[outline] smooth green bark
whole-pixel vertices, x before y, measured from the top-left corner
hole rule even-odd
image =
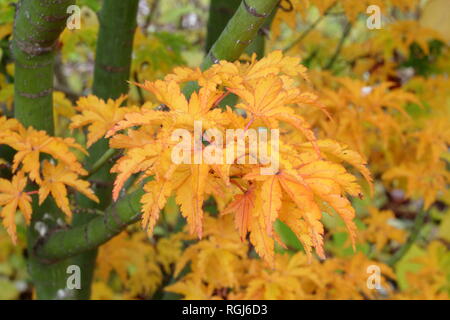
[[[55,48],[60,34],[65,27],[68,16],[67,8],[74,4],[75,0],[22,0],[17,3],[14,25],[13,41],[11,47],[15,62],[15,88],[14,107],[15,117],[26,127],[30,126],[40,130],[44,130],[50,135],[54,135],[53,120],[53,105],[52,101]],[[47,199],[41,206],[37,205],[37,196],[33,196],[33,215],[27,234],[28,258],[28,270],[36,290],[36,294],[39,299],[65,299],[69,297],[76,297],[79,292],[66,290],[67,276],[66,270],[70,262],[65,260],[50,266],[43,263],[35,254],[35,248],[45,234],[57,228],[63,219],[63,215],[51,199]]]
[[[136,24],[138,0],[104,0],[102,9],[99,16],[100,22],[100,29],[98,39],[94,71],[93,94],[105,100],[110,99],[116,99],[123,94],[127,94],[129,89],[128,82],[130,73],[132,49]],[[91,178],[102,183],[96,187],[96,193],[101,201],[100,205],[95,205],[92,201],[84,200],[90,207],[94,206],[100,209],[104,209],[111,203],[111,188],[101,182],[112,183],[109,171],[112,165],[105,165],[96,172]],[[89,170],[104,154],[109,149],[107,140],[103,139],[96,143],[88,150],[90,155],[85,163]]]
[[[59,35],[64,28],[68,17],[67,9],[75,0],[24,0],[18,3],[15,23],[14,38],[12,49],[16,62],[15,81],[15,115],[24,125],[47,131],[50,135],[54,135],[52,98],[55,48]],[[64,221],[60,211],[50,199],[41,206],[34,202],[32,221],[28,232],[29,270],[39,299],[87,299],[90,295],[90,287],[96,255],[96,245],[90,248],[94,250],[79,251],[80,254],[70,254],[54,263],[36,256],[36,250],[48,234],[42,234],[43,230],[52,234],[62,232],[56,221]],[[138,0],[123,1],[117,0],[105,0],[100,18],[101,22],[94,80],[94,94],[104,99],[117,97],[128,92],[128,80],[131,61],[132,42],[136,25],[136,17]],[[68,290],[66,285],[69,275],[66,268],[70,265],[77,265],[81,270],[81,289]],[[87,166],[96,162],[97,158],[107,150],[107,141],[102,141],[90,150],[91,154],[87,162]],[[83,213],[74,215],[73,227],[83,226],[99,216]],[[110,188],[97,188],[97,193],[102,201],[99,207],[103,209],[109,205]],[[94,174],[93,178],[108,182],[109,170],[106,166]],[[93,203],[80,196],[78,203],[81,207],[94,207]]]
[[[223,30],[211,48],[200,66],[202,70],[206,70],[212,65],[222,60],[233,61],[237,60],[246,49],[254,40],[258,35],[258,33],[265,22],[271,15],[279,1],[277,0],[243,0],[233,16],[228,22]],[[190,82],[183,88],[183,93],[189,97],[194,91],[198,89],[198,84],[195,82]],[[261,50],[261,46],[257,45],[258,50]]]
[[[277,0],[243,0],[233,16],[229,21],[219,37],[209,52],[202,64],[201,67],[204,70],[208,68],[213,64],[221,60],[233,61],[237,60],[249,44],[253,41],[264,22],[270,15],[279,1]]]
[[[208,53],[223,31],[231,18],[232,18],[242,1],[240,0],[211,0],[207,27],[206,52]],[[247,54],[251,55],[255,53],[259,59],[264,57],[266,37],[276,11],[276,7],[269,16],[264,21],[253,40],[244,50]],[[219,106],[223,107],[227,105],[232,106],[236,104],[238,98],[234,94],[230,94],[222,100]],[[191,90],[196,87],[192,83],[188,85],[186,93],[191,93]]]
[[[104,0],[99,16],[100,24],[96,53],[94,73],[93,94],[105,100],[110,99],[117,99],[120,95],[128,93],[129,87],[127,81],[129,77],[131,65],[131,57],[137,17],[138,0]],[[88,178],[97,182],[92,186],[100,201],[99,205],[81,195],[77,196],[77,205],[82,208],[105,210],[111,203],[112,178],[110,173],[111,163],[105,163],[101,168],[95,168],[95,164],[102,158],[109,148],[107,139],[102,139],[89,148],[89,156],[86,160],[85,165],[92,173]],[[81,285],[87,292],[85,298],[89,298],[91,284],[93,277],[99,242],[96,246],[91,245],[88,250],[78,250],[81,254],[74,257],[71,262],[81,268],[82,272]],[[89,226],[91,222],[99,218],[97,214],[81,212],[73,216],[73,226],[75,230]],[[74,254],[65,254],[66,258]]]
[[[211,1],[207,26],[207,31],[205,51],[208,53],[223,31],[241,3],[241,0],[211,0]],[[254,39],[245,50],[249,54],[256,53],[258,58],[260,58],[264,55],[265,45],[265,40],[276,10],[275,8],[267,19],[265,19],[264,23],[258,31]]]
[[[140,216],[140,204],[139,200],[144,193],[143,189],[139,189],[123,198],[106,209],[104,215],[98,216],[83,225],[71,228],[72,229],[58,231],[54,233],[44,242],[35,249],[41,259],[54,263],[77,254],[91,250],[96,248],[124,230],[126,226],[139,220]]]
[[[104,0],[102,9],[99,15],[100,24],[95,63],[93,90],[93,94],[103,99],[116,99],[122,94],[127,94],[129,86],[127,82],[129,78],[133,43],[136,26],[136,20],[138,4],[139,0]]]
[[[218,38],[226,26],[228,22],[232,17],[239,6],[242,0],[211,0],[209,9],[209,13],[207,27],[207,32],[205,50],[207,54],[211,48]]]
[[[60,34],[65,27],[68,16],[66,12],[68,7],[74,4],[76,0],[60,0],[56,1],[46,0],[22,0],[17,3],[12,45],[11,46],[15,62],[15,117],[21,121],[24,126],[32,126],[37,129],[42,129],[53,135],[53,113],[52,108],[53,74],[55,47]]]

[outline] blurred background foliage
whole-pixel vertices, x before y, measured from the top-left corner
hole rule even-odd
[[[270,28],[264,31],[267,52],[279,49],[288,55],[299,56],[310,71],[311,87],[318,92],[334,120],[330,122],[314,110],[306,112],[309,121],[322,130],[320,138],[332,137],[347,144],[365,156],[375,180],[374,196],[353,200],[358,216],[359,240],[355,253],[340,222],[325,214],[323,219],[328,231],[325,240],[328,260],[306,262],[300,242],[286,225],[278,222],[276,227],[285,246],[277,246],[277,268],[269,271],[250,249],[231,245],[228,238],[239,237],[230,230],[205,232],[205,238],[197,242],[185,234],[177,205],[172,198],[164,209],[162,222],[156,227],[154,238],[148,239],[138,226],[133,226],[100,248],[93,299],[204,298],[300,298],[367,299],[371,298],[418,299],[448,299],[450,292],[450,195],[449,191],[450,95],[449,75],[450,67],[450,25],[448,0],[298,1],[282,0]],[[197,67],[204,58],[209,0],[142,0],[139,4],[138,21],[132,59],[131,81],[140,82],[162,78],[176,66]],[[81,30],[65,30],[61,37],[55,72],[54,110],[57,136],[69,136],[69,118],[75,114],[74,105],[78,98],[91,93],[96,44],[99,26],[98,15],[102,0],[79,0],[82,15]],[[33,289],[27,276],[25,260],[24,229],[19,227],[19,245],[13,246],[4,230],[0,228],[0,299],[28,299],[33,297]],[[13,105],[14,65],[9,49],[14,13],[14,0],[0,0],[0,113],[11,116]],[[366,288],[366,265],[382,265],[384,289],[373,292]],[[372,4],[379,5],[383,13],[381,30],[368,30],[366,8]],[[152,103],[152,97],[133,85],[128,105]],[[216,199],[211,198],[204,205],[212,217],[207,224],[212,229],[219,219]],[[77,132],[77,141],[84,143],[84,135]],[[205,251],[195,251],[195,246],[201,247]]]

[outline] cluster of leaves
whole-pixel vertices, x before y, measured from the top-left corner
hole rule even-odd
[[[100,248],[93,288],[93,299],[167,298],[170,292],[192,299],[449,299],[450,290],[450,231],[449,190],[450,98],[448,33],[436,23],[440,0],[428,1],[425,8],[418,0],[342,0],[281,1],[271,29],[267,56],[257,62],[253,56],[235,63],[222,61],[207,70],[174,66],[199,64],[203,50],[187,43],[202,43],[202,31],[181,27],[184,14],[196,14],[201,23],[207,16],[200,0],[196,8],[190,1],[162,2],[151,22],[140,14],[134,42],[131,79],[137,82],[127,97],[105,101],[91,95],[77,99],[78,95],[88,93],[99,22],[95,13],[99,8],[98,0],[82,0],[82,30],[66,31],[62,34],[56,84],[59,91],[54,92],[56,138],[22,125],[10,117],[13,107],[14,67],[6,44],[12,33],[13,7],[0,0],[0,113],[0,148],[12,148],[15,154],[11,161],[0,159],[0,216],[7,232],[0,231],[0,297],[16,298],[25,278],[22,231],[32,215],[31,203],[42,204],[49,196],[69,218],[75,209],[69,193],[75,190],[96,201],[81,163],[85,150],[106,135],[112,148],[119,150],[112,173],[115,177],[113,198],[117,200],[129,189],[143,188],[141,229],[134,225]],[[193,134],[195,121],[202,120],[203,131],[214,128],[224,135],[227,129],[239,129],[244,133],[251,129],[269,133],[271,129],[280,129],[280,168],[276,175],[261,175],[264,165],[248,164],[254,155],[250,149],[245,162],[225,160],[229,147],[222,147],[223,164],[195,164],[193,153],[200,151],[205,155],[215,140],[205,135],[201,146],[192,145],[191,164],[175,164],[170,157],[179,142],[171,139],[173,131],[184,128]],[[382,30],[366,30],[367,6],[378,5],[384,14]],[[382,290],[367,288],[368,266],[380,267]],[[427,219],[418,231],[412,221],[420,210],[428,210]],[[412,246],[399,261],[391,262],[404,246]],[[199,89],[190,95],[192,82],[198,82]],[[357,184],[359,174],[368,182]],[[238,104],[226,105],[232,96]],[[418,240],[411,245],[411,231]],[[13,247],[6,234],[19,245]],[[67,129],[82,129],[71,135]]]
[[[393,285],[396,275],[389,266],[369,258],[360,251],[350,257],[332,257],[321,262],[317,260],[309,261],[305,253],[299,252],[292,255],[285,253],[276,253],[274,266],[270,268],[263,261],[252,258],[251,249],[246,243],[238,242],[239,234],[233,227],[232,219],[227,215],[220,218],[208,218],[205,223],[205,238],[188,248],[176,265],[175,274],[177,275],[189,262],[191,272],[165,289],[182,295],[187,299],[387,299],[448,299],[448,285],[450,254],[443,244],[438,242],[430,243],[425,253],[411,259],[421,271],[416,273],[408,272],[406,276],[411,284],[398,294]],[[381,290],[372,290],[368,284],[368,273],[374,265],[379,268]]]
[[[43,203],[50,194],[58,206],[70,219],[72,212],[69,201],[67,187],[70,187],[83,194],[90,199],[98,202],[98,199],[90,188],[89,182],[82,180],[80,176],[89,174],[82,166],[73,150],[77,150],[81,152],[86,153],[83,147],[75,142],[73,138],[50,137],[43,131],[38,131],[30,127],[26,129],[17,120],[0,117],[0,145],[7,145],[16,151],[12,164],[10,168],[13,175],[9,180],[0,178],[0,203],[1,209],[0,214],[4,226],[15,244],[17,240],[15,217],[16,210],[20,210],[28,224],[31,220],[32,210],[31,204],[32,200],[31,195],[37,193],[39,197],[39,204]],[[36,186],[38,190],[31,190],[27,187]],[[45,154],[47,158],[43,160],[41,154]],[[6,165],[6,161],[2,160]]]
[[[360,252],[349,259],[335,258],[329,258],[322,262],[316,260],[310,261],[302,251],[291,255],[287,253],[276,253],[273,267],[269,267],[262,261],[254,258],[247,243],[239,241],[239,233],[234,230],[231,216],[223,216],[219,218],[207,218],[205,225],[205,238],[188,248],[176,265],[176,276],[190,261],[191,272],[176,283],[167,287],[166,290],[181,294],[187,299],[358,299],[382,297],[379,292],[369,289],[366,284],[368,267],[375,264],[381,267],[383,287],[389,288],[388,279],[392,279],[396,276],[388,266],[372,261]]]
[[[136,297],[152,297],[159,288],[167,281],[167,277],[173,272],[173,266],[180,256],[182,247],[181,234],[175,234],[166,238],[162,238],[153,244],[148,242],[145,233],[135,230],[130,230],[130,232],[124,231],[109,242],[100,248],[97,261],[96,276],[96,280],[93,285],[93,295],[92,299],[100,300],[111,299],[132,299]]]
[[[73,118],[73,127],[88,126],[88,144],[93,143],[106,133],[112,148],[124,149],[123,155],[111,170],[117,174],[112,196],[116,201],[125,182],[134,174],[142,173],[138,180],[150,177],[154,179],[144,184],[145,195],[141,199],[143,216],[142,225],[151,234],[168,199],[173,193],[182,213],[187,220],[190,232],[195,233],[201,238],[203,231],[203,203],[209,196],[213,196],[225,212],[233,213],[242,239],[250,232],[250,239],[259,255],[272,264],[274,259],[274,223],[278,218],[292,228],[310,255],[312,247],[323,258],[323,227],[321,223],[322,211],[338,213],[344,220],[353,240],[356,228],[353,222],[355,212],[345,195],[362,196],[362,192],[354,177],[341,164],[347,162],[360,169],[370,183],[371,179],[363,160],[358,154],[332,140],[318,141],[304,118],[297,115],[291,106],[302,108],[321,108],[315,95],[299,89],[296,84],[300,77],[307,80],[304,68],[297,58],[283,57],[279,50],[258,61],[253,57],[251,63],[231,63],[223,61],[202,73],[199,69],[177,68],[163,80],[147,82],[139,86],[155,95],[158,101],[166,110],[145,106],[136,112],[131,112],[129,107],[120,108],[121,99],[115,102],[115,109],[106,117],[92,117],[106,111],[104,103],[91,97],[79,102],[78,108],[82,113]],[[172,133],[181,128],[188,130],[194,136],[194,121],[202,121],[205,130],[213,128],[225,136],[226,129],[240,129],[244,132],[252,128],[265,129],[278,128],[282,131],[280,140],[280,169],[272,175],[260,175],[261,164],[249,164],[253,161],[238,161],[239,154],[235,151],[233,161],[226,161],[230,148],[236,148],[235,144],[224,146],[215,145],[220,161],[197,164],[193,154],[187,154],[187,164],[175,164],[171,157],[177,143],[171,139]],[[222,109],[217,107],[221,99],[231,93],[243,99],[233,110],[229,107]],[[181,91],[180,84],[196,80],[201,88],[187,99]],[[296,148],[289,141],[304,141],[300,148]],[[256,157],[252,150],[246,150],[244,157]],[[208,153],[208,145],[200,148],[202,154]],[[196,146],[189,143],[188,148],[195,151]],[[115,119],[116,125],[107,132]]]
[[[358,227],[357,256],[345,247],[349,245],[349,238],[323,216],[323,225],[332,227],[325,248],[330,258],[290,277],[283,278],[280,285],[275,269],[262,264],[253,271],[247,268],[262,262],[254,259],[251,246],[237,249],[216,234],[187,249],[178,269],[182,268],[189,262],[190,273],[168,289],[190,298],[273,298],[318,299],[380,298],[403,299],[449,299],[448,234],[448,173],[449,113],[448,47],[445,43],[449,34],[441,34],[429,27],[440,27],[414,18],[406,11],[418,8],[418,1],[370,2],[380,6],[384,13],[400,9],[405,20],[394,21],[373,32],[359,31],[358,27],[366,22],[355,17],[365,13],[368,4],[363,2],[309,1],[306,9],[300,4],[292,3],[293,10],[279,10],[272,26],[272,34],[277,40],[270,44],[276,48],[299,38],[298,29],[302,40],[289,48],[289,52],[301,55],[310,66],[324,66],[340,41],[332,30],[338,29],[348,21],[353,25],[352,39],[337,51],[341,57],[325,70],[309,70],[311,82],[332,121],[318,108],[297,108],[296,112],[307,120],[317,131],[319,149],[324,153],[325,141],[332,139],[346,143],[350,148],[359,152],[366,159],[377,182],[374,200],[353,201],[359,213],[355,221]],[[429,211],[432,217],[419,233],[419,244],[414,244],[402,259],[394,264],[394,273],[381,262],[391,261],[392,256],[407,240],[410,217],[418,214],[421,206]],[[389,282],[382,285],[383,290],[366,292],[366,268],[351,269],[358,259],[379,266]],[[302,249],[281,224],[282,238],[287,244],[287,249],[277,248],[276,252],[289,252],[291,256],[275,253],[275,260],[284,259],[281,275],[292,266],[296,266],[302,254],[295,253]],[[337,21],[310,31],[299,24],[299,17],[307,19],[311,4],[319,8],[319,20],[332,13]],[[341,283],[337,288],[348,288],[348,291],[335,289],[334,279],[345,279],[347,271],[358,279],[348,287]],[[316,282],[311,291],[309,275],[325,281],[327,290],[321,291]],[[309,146],[295,136],[289,140],[296,146]],[[228,270],[227,273],[211,274],[205,270]],[[222,250],[219,255],[207,254],[218,247]],[[303,83],[302,88],[311,92],[311,86]],[[284,32],[284,24],[295,32]],[[428,14],[424,9],[422,17]]]

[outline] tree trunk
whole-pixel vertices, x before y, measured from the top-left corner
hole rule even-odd
[[[65,27],[68,16],[67,8],[74,4],[75,0],[61,0],[57,1],[41,0],[22,0],[17,3],[14,25],[13,39],[11,47],[15,62],[15,88],[14,107],[15,117],[26,127],[30,126],[40,130],[44,130],[50,135],[54,135],[53,108],[52,98],[53,88],[53,73],[55,49],[59,35]],[[36,257],[34,249],[39,240],[48,230],[57,227],[57,221],[62,218],[62,214],[51,199],[47,199],[42,206],[37,205],[37,196],[33,196],[33,215],[27,235],[28,257],[28,268],[30,276],[35,286],[37,298],[42,299],[61,299],[77,295],[77,292],[70,292],[66,291],[67,275],[66,271],[70,261],[62,261],[56,264],[49,265]]]
[[[105,100],[118,98],[121,94],[127,94],[129,87],[127,82],[130,72],[133,41],[136,27],[138,0],[104,0],[99,17],[100,21],[100,28],[98,38],[94,73],[93,94]],[[111,203],[112,178],[110,172],[111,165],[106,162],[91,178],[99,183],[92,186],[101,202],[97,204],[82,195],[78,195],[77,205],[82,208],[94,208],[104,211]],[[93,246],[89,238],[82,237],[80,241],[86,241],[91,245],[91,249],[73,258],[72,263],[79,266],[82,271],[81,285],[90,291],[97,254],[97,246]],[[109,148],[107,139],[102,139],[89,148],[89,156],[86,160],[85,166],[90,169],[94,164]],[[97,215],[81,211],[73,216],[73,229],[87,227],[89,222],[96,219]]]

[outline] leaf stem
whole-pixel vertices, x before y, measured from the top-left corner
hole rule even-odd
[[[114,149],[109,149],[93,164],[92,169],[91,169],[86,177],[86,179],[90,177],[94,174],[100,169],[102,168],[105,163],[106,163],[117,154],[118,154],[118,150]]]

